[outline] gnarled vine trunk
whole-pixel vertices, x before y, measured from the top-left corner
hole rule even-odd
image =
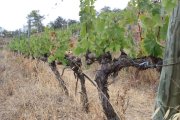
[[[87,94],[85,84],[85,80],[84,75],[78,73],[77,76],[80,80],[81,86],[81,97],[80,97],[83,108],[83,111],[88,112],[89,110],[89,106]]]
[[[69,93],[64,81],[61,77],[59,71],[57,69],[55,61],[54,61],[48,65],[50,66],[50,67],[54,74],[55,74],[56,78],[59,82],[59,84],[62,89],[67,96],[69,95]]]
[[[152,56],[135,59],[132,59],[127,56],[127,54],[125,54],[121,53],[121,54],[119,57],[119,58],[112,60],[111,56],[112,55],[108,52],[101,56],[99,63],[100,61],[101,65],[101,68],[96,74],[95,80],[97,84],[98,88],[99,96],[103,110],[108,120],[117,120],[121,119],[117,114],[113,108],[109,100],[108,87],[107,82],[108,84],[108,78],[111,74],[114,78],[115,77],[117,76],[119,71],[123,69],[121,68],[129,67],[131,66],[136,68],[139,70],[145,70],[151,68],[155,68],[158,70],[162,69],[160,68],[161,64],[160,64],[161,59],[158,58],[156,59],[153,57]]]
[[[179,106],[178,109],[175,109],[176,107],[180,105],[180,64],[174,64],[176,65],[172,65],[164,67],[162,69],[160,80],[160,84],[158,90],[158,92],[156,100],[156,104],[155,108],[157,109],[160,108],[160,109],[156,115],[154,116],[153,120],[163,120],[164,117],[167,111],[170,110],[170,112],[167,118],[168,119],[174,114],[178,112],[179,108]],[[167,42],[164,59],[164,63],[162,64],[169,64],[176,63],[180,62],[180,2],[178,2],[178,4],[176,8],[173,11],[172,15],[170,19],[167,36]]]
[[[81,68],[82,64],[81,59],[73,55],[69,54],[67,54],[66,56],[65,54],[65,58],[68,62],[68,66],[74,71],[75,78],[77,78],[77,80],[80,79],[81,87],[81,93],[80,97],[83,109],[84,112],[85,110],[86,114],[89,110],[88,96],[87,95],[85,83],[85,78],[83,74],[82,73]]]
[[[101,68],[102,69],[97,72],[95,80],[97,84],[98,88],[98,92],[101,103],[102,106],[105,114],[108,120],[120,120],[120,119],[117,114],[113,108],[113,107],[109,101],[108,87],[107,82],[109,74],[110,73],[106,73],[110,71],[108,69],[107,71],[108,65],[109,64],[102,64]]]
[[[109,100],[108,87],[108,78],[112,72],[112,64],[111,66],[112,59],[111,55],[108,51],[108,53],[103,54],[100,62],[101,64],[101,69],[96,73],[95,82],[97,83],[98,89],[99,98],[101,102],[101,103],[104,113],[106,116],[108,120],[120,120],[119,116],[117,114],[113,108],[113,107],[110,102]]]

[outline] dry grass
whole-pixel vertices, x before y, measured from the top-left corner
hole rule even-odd
[[[36,60],[31,60],[13,54],[5,51],[2,51],[0,55],[3,56],[0,60],[0,114],[0,119],[3,120],[55,120],[101,120],[105,119],[98,97],[97,91],[95,87],[91,85],[88,81],[86,83],[90,107],[90,113],[88,114],[82,112],[81,107],[79,94],[75,95],[75,80],[72,71],[69,70],[65,71],[63,78],[67,85],[68,89],[70,93],[70,97],[65,96],[60,88],[59,89],[58,83],[47,64]],[[154,87],[159,76],[154,70],[150,70],[140,73],[135,79],[136,70],[132,68],[122,70],[118,77],[114,81],[114,83],[109,86],[110,100],[115,110],[119,116],[124,116],[126,120],[149,120],[153,112],[154,104],[154,95],[155,97]],[[95,71],[98,67],[97,65],[93,65],[95,66],[83,71],[90,76],[93,80]],[[63,67],[59,66],[58,65],[60,73]]]

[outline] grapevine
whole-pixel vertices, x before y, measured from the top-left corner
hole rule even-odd
[[[80,0],[80,25],[79,23],[73,26],[59,30],[54,30],[47,28],[41,35],[35,34],[30,39],[30,44],[26,38],[13,40],[9,46],[12,51],[19,52],[27,56],[31,56],[49,63],[51,69],[54,73],[64,91],[67,95],[69,94],[64,82],[61,77],[61,76],[57,70],[56,63],[60,63],[71,68],[74,72],[75,78],[79,79],[81,83],[81,90],[82,94],[81,97],[84,111],[88,112],[88,98],[85,85],[85,78],[90,78],[82,74],[81,67],[83,64],[81,58],[77,55],[85,56],[86,62],[89,65],[93,64],[97,60],[101,66],[101,67],[96,74],[95,81],[97,85],[100,100],[105,114],[108,119],[113,119],[118,120],[120,118],[112,106],[109,100],[108,87],[108,78],[111,76],[116,77],[121,69],[127,67],[131,66],[136,68],[140,71],[152,68],[156,68],[158,72],[161,72],[162,59],[168,24],[169,22],[169,9],[178,1],[174,0],[162,0],[163,8],[160,2],[153,2],[150,0],[131,0],[128,5],[124,10],[111,11],[102,11],[97,16],[94,6],[95,0]],[[78,31],[80,28],[80,33],[76,41],[77,45],[69,39],[74,35],[74,31]],[[115,58],[113,56],[114,53],[120,53],[119,57]]]

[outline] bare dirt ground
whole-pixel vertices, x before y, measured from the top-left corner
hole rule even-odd
[[[91,83],[87,81],[86,83],[90,108],[90,112],[87,114],[82,111],[80,101],[80,95],[79,91],[80,86],[78,84],[78,93],[79,94],[75,95],[75,83],[76,81],[71,70],[67,70],[63,76],[64,82],[65,80],[67,86],[70,93],[69,97],[65,96],[62,91],[58,86],[58,82],[52,72],[47,63],[42,62],[37,60],[32,60],[22,57],[24,56],[17,55],[6,50],[1,50],[0,53],[0,120],[103,120],[105,119],[100,103],[98,96],[97,90]],[[116,81],[109,86],[110,100],[115,110],[119,116],[124,116],[126,120],[150,120],[153,112],[155,97],[156,85],[159,78],[159,74],[154,70],[149,70],[142,72],[141,71],[137,77],[136,74],[136,70],[132,68],[124,69],[115,80]],[[95,71],[98,69],[98,65],[94,64],[89,68],[84,68],[84,72],[94,80],[95,75]],[[60,73],[62,70],[62,66],[58,66]]]

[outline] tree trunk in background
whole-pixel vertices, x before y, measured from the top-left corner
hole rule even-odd
[[[164,117],[167,111],[170,109],[170,112],[167,119],[168,119],[174,114],[178,112],[178,111],[173,108],[175,108],[180,105],[180,64],[176,64],[174,65],[163,67],[161,74],[160,81],[160,86],[159,84],[158,92],[156,100],[156,104],[155,109],[160,108],[160,109],[154,117],[153,120],[163,120]],[[178,2],[178,4],[176,8],[174,9],[171,17],[169,23],[168,31],[167,36],[167,41],[164,59],[164,63],[162,64],[170,64],[180,62],[180,2]]]

